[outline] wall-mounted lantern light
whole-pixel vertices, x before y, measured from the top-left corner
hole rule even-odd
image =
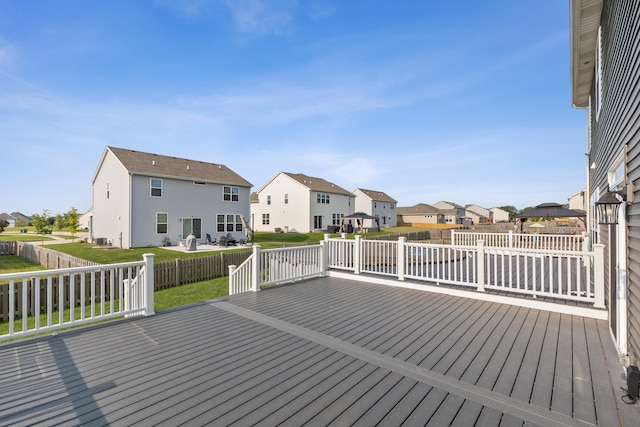
[[[623,196],[624,192],[620,191],[608,191],[595,203],[598,217],[598,224],[618,224],[618,215],[620,206],[624,200]]]

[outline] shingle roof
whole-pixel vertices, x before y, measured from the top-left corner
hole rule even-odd
[[[385,193],[381,191],[362,189],[363,188],[358,188],[355,190],[359,190],[365,194],[370,198],[375,201],[394,203],[398,202],[397,201]]]
[[[407,207],[398,207],[396,212],[400,215],[416,215],[429,214],[433,214],[442,213],[439,209],[431,205],[424,203],[420,203],[413,206]]]
[[[318,177],[311,177],[300,173],[294,174],[293,173],[281,172],[284,174],[295,180],[308,188],[313,191],[323,192],[327,193],[336,194],[352,195],[352,193],[341,187],[335,184]]]
[[[155,154],[113,147],[107,147],[129,172],[141,175],[169,177],[181,179],[185,179],[224,184],[228,184],[251,187],[252,184],[224,165]]]

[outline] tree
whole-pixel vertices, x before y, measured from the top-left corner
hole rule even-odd
[[[59,231],[61,231],[65,226],[65,219],[62,214],[58,214],[55,216],[54,223],[54,228]]]
[[[42,214],[33,214],[32,219],[32,224],[34,227],[37,234],[41,234],[44,236],[49,230],[49,214],[48,210],[43,210]]]
[[[76,207],[72,207],[68,213],[67,211],[67,219],[66,223],[72,235],[73,239],[75,239],[75,233],[76,233],[79,226],[79,219]]]
[[[0,233],[4,232],[5,226],[6,228],[9,224],[9,222],[3,219],[0,219]]]

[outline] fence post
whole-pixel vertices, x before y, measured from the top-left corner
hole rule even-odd
[[[260,291],[259,277],[260,267],[261,269],[260,262],[260,250],[261,246],[256,244],[253,247],[253,261],[251,265],[252,269],[251,276],[251,280],[252,290],[255,292]]]
[[[605,309],[604,296],[605,292],[604,285],[604,245],[600,244],[593,244],[594,262],[594,308]]]
[[[456,245],[455,236],[455,229],[451,229],[451,243],[452,245]],[[441,238],[442,236],[442,231],[441,233]]]
[[[477,290],[480,292],[484,292],[485,280],[485,264],[484,243],[483,239],[476,242],[477,250],[476,258],[477,274]]]
[[[360,274],[361,270],[361,247],[362,238],[359,234],[355,236],[354,245],[353,255],[354,259],[354,274]]]
[[[508,236],[509,242],[509,248],[513,248],[514,246],[514,241],[513,230],[509,230],[509,238]]]
[[[405,245],[406,237],[399,237],[397,247],[397,264],[396,269],[397,267],[398,280],[402,281],[406,278],[404,277],[405,271],[405,261],[404,263],[405,257]]]

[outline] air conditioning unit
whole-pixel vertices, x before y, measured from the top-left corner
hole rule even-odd
[[[637,401],[640,393],[640,372],[638,366],[628,366],[627,369],[627,392],[629,397],[635,401]]]
[[[95,239],[95,243],[98,245],[106,245],[107,243],[107,238],[101,237],[102,238],[97,238]]]

